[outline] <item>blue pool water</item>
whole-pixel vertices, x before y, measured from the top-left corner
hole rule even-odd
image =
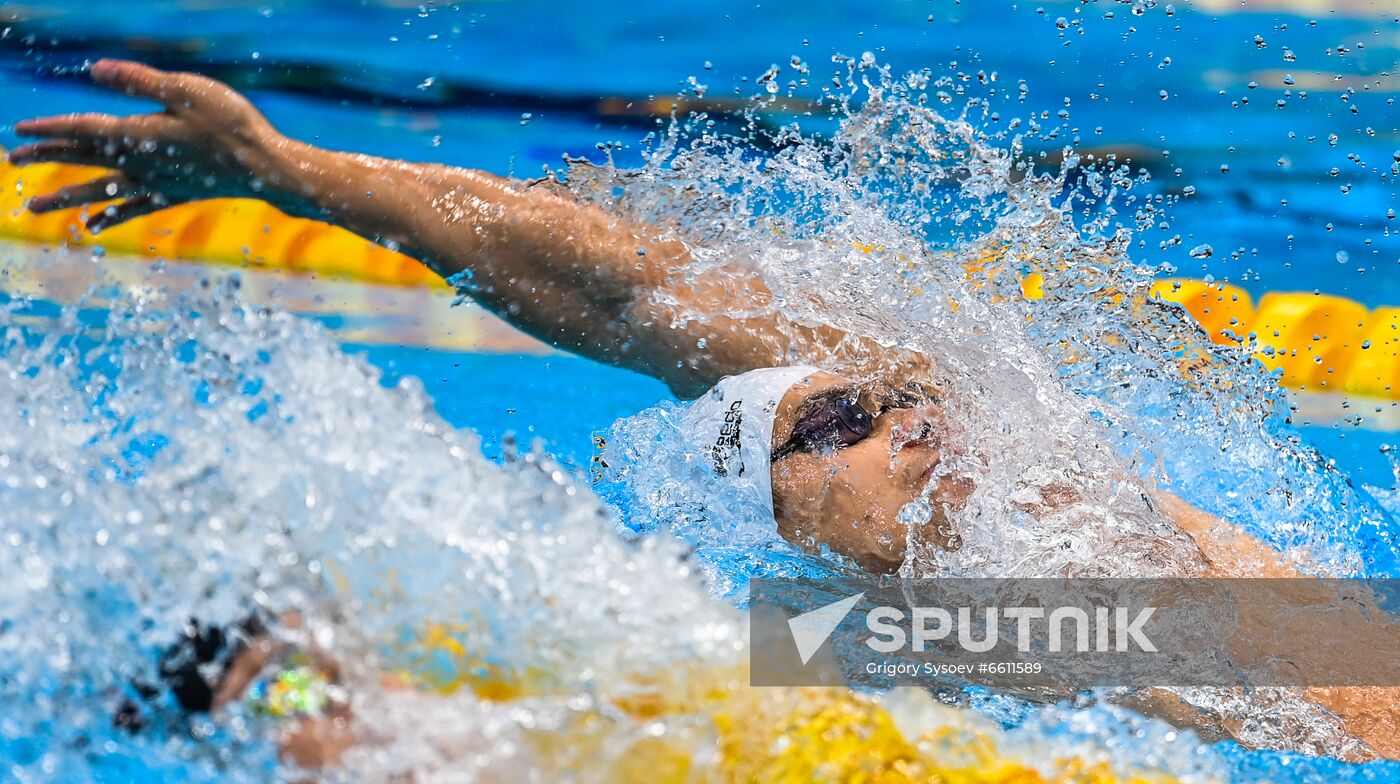
[[[954,75],[947,91],[994,73],[1000,113],[1039,122],[1024,142],[1033,159],[1070,144],[1116,151],[1150,174],[1149,194],[1179,197],[1168,217],[1139,226],[1132,259],[1166,272],[1235,282],[1256,295],[1272,290],[1315,290],[1352,297],[1370,306],[1400,305],[1400,239],[1392,216],[1400,138],[1395,63],[1400,61],[1400,19],[1358,2],[1355,10],[1305,10],[1302,4],[1101,2],[706,3],[564,8],[543,1],[500,4],[108,2],[104,0],[19,9],[0,43],[0,144],[17,143],[6,126],[23,117],[75,110],[131,111],[139,105],[86,86],[71,70],[98,56],[124,56],[215,73],[245,88],[282,131],[329,147],[534,176],[568,156],[605,160],[598,143],[617,141],[610,153],[619,166],[642,162],[642,136],[664,127],[665,119],[615,108],[689,91],[694,76],[723,126],[727,103],[763,93],[756,78],[776,63],[783,95],[812,99],[839,69],[831,55],[872,53],[895,74],[923,67]],[[380,370],[383,387],[421,383],[431,411],[455,428],[480,435],[480,452],[496,463],[509,451],[526,452],[534,440],[576,477],[588,475],[600,433],[620,418],[672,397],[653,380],[561,354],[468,353],[395,344],[387,333],[373,343],[339,343]],[[1213,745],[1231,779],[1281,781],[1400,781],[1395,764],[1353,765],[1295,755],[1248,751],[1226,742]],[[1302,424],[1303,435],[1341,466],[1345,484],[1388,490],[1396,483],[1380,447],[1400,436],[1329,419]],[[190,779],[216,778],[221,762],[109,751],[109,781],[181,768]],[[354,442],[405,458],[425,449],[316,409]],[[322,356],[319,339],[297,336],[289,343],[349,391],[359,376]],[[177,412],[157,421],[172,430],[262,437],[239,422],[213,427]],[[40,746],[1,727],[0,753],[11,763],[36,766]],[[763,122],[799,121],[807,132],[831,134],[835,122],[798,110],[759,113]],[[387,489],[351,503],[357,521],[404,499]],[[275,429],[286,459],[315,460],[316,450]],[[1393,544],[1374,536],[1365,543],[1380,571],[1395,560]],[[298,480],[320,492],[356,489],[314,470]],[[424,483],[451,483],[450,463],[424,462]],[[140,433],[146,420],[107,413],[116,432]],[[398,398],[372,401],[384,418],[414,406]],[[308,407],[293,375],[275,395]],[[432,550],[406,536],[404,564]],[[483,531],[500,524],[490,503],[480,501]],[[100,686],[49,688],[68,700]],[[137,400],[133,409],[155,415],[155,401]],[[210,479],[199,494],[215,495],[226,486]],[[54,673],[37,665],[27,687]],[[1187,251],[1205,243],[1215,251],[1195,259]],[[131,596],[101,598],[118,611]],[[118,387],[142,383],[123,369]],[[268,502],[276,514],[309,513]],[[157,442],[142,442],[153,459],[163,451]],[[789,62],[806,62],[808,85]],[[404,589],[429,603],[427,587]],[[478,525],[474,506],[460,531]],[[427,504],[423,517],[451,513]],[[515,473],[494,480],[514,488]],[[424,584],[442,575],[425,567]],[[214,450],[218,440],[190,439]]]
[[[346,346],[351,352],[360,352],[384,371],[383,382],[391,385],[407,375],[421,381],[443,417],[456,426],[474,430],[483,436],[482,450],[493,459],[500,458],[502,439],[513,435],[522,450],[538,439],[546,451],[583,473],[596,453],[593,437],[616,420],[664,400],[674,399],[664,385],[650,378],[567,355],[547,356],[444,351],[387,346]]]

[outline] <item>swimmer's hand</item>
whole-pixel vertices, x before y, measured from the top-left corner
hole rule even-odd
[[[131,96],[149,99],[165,106],[163,111],[125,117],[91,113],[49,117],[21,122],[14,127],[17,134],[42,139],[11,151],[9,160],[16,164],[51,162],[111,168],[114,173],[33,198],[27,206],[37,213],[101,203],[112,203],[88,218],[87,227],[94,233],[137,217],[185,202],[222,197],[247,197],[265,199],[280,192],[281,179],[275,153],[286,142],[248,100],[224,84],[196,74],[163,72],[134,62],[102,59],[90,69],[94,82]]]

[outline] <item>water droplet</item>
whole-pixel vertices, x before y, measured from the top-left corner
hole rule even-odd
[[[435,77],[429,76],[416,86],[418,90],[427,90],[432,87],[435,82]]]
[[[1210,258],[1213,254],[1213,248],[1208,244],[1202,244],[1190,249],[1189,254],[1195,258]]]
[[[757,82],[765,86],[766,91],[771,94],[776,94],[779,89],[776,78],[780,72],[779,66],[773,64],[763,74],[758,77]]]

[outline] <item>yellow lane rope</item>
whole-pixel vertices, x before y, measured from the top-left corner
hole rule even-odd
[[[1156,281],[1152,293],[1186,308],[1217,344],[1233,342],[1229,334],[1242,338],[1254,334],[1254,344],[1264,349],[1255,354],[1266,367],[1282,369],[1281,382],[1288,387],[1318,391],[1344,392],[1379,398],[1400,398],[1400,308],[1384,307],[1372,309],[1345,297],[1305,292],[1266,292],[1255,305],[1246,291],[1233,285],[1186,279]]]

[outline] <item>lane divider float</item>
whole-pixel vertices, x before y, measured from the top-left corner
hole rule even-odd
[[[1282,369],[1281,383],[1289,388],[1348,393],[1377,398],[1400,399],[1400,308],[1386,307],[1371,309],[1346,297],[1307,292],[1272,292],[1264,294],[1255,305],[1247,291],[1230,284],[1187,279],[1166,279],[1155,282],[1150,294],[1183,306],[1217,344],[1229,344],[1251,335],[1256,357],[1269,369]]]

